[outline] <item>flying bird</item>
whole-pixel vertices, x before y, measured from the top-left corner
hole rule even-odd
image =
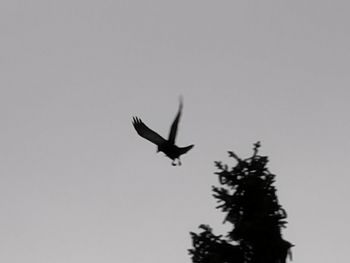
[[[178,112],[171,126],[168,138],[167,140],[151,129],[143,123],[141,119],[137,117],[133,117],[133,125],[138,134],[142,137],[148,140],[157,145],[157,152],[162,152],[168,157],[172,160],[172,165],[175,166],[176,164],[176,160],[178,160],[178,165],[182,165],[181,164],[180,156],[188,151],[193,148],[194,144],[184,147],[179,147],[175,145],[175,141],[177,133],[178,123],[182,112],[183,104],[181,97]]]

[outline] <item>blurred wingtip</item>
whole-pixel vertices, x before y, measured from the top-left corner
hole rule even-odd
[[[181,93],[179,96],[179,101],[181,109],[183,105],[183,96]]]

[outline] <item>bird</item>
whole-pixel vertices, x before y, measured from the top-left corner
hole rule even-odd
[[[186,153],[195,146],[192,144],[188,146],[184,147],[178,147],[175,143],[177,132],[178,125],[182,112],[183,105],[183,101],[181,97],[180,98],[179,108],[175,118],[171,126],[169,134],[168,139],[165,139],[156,132],[149,128],[141,119],[137,117],[133,117],[133,121],[132,123],[137,133],[142,137],[157,145],[157,152],[163,152],[166,156],[172,160],[172,166],[181,165],[180,156]],[[177,164],[175,163],[177,159]]]

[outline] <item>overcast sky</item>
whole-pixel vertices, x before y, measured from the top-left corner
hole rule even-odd
[[[0,261],[8,263],[122,263],[191,262],[186,250],[191,247],[189,231],[196,231],[199,224],[210,223],[217,234],[226,232],[221,223],[224,218],[211,195],[211,185],[217,184],[213,162],[219,160],[235,165],[226,152],[232,150],[242,157],[250,156],[253,142],[262,141],[261,153],[270,156],[269,169],[278,176],[276,184],[280,203],[288,212],[288,225],[283,237],[296,245],[293,250],[294,262],[304,263],[348,262],[349,228],[349,148],[350,21],[348,1],[299,0],[287,1],[210,1],[204,0],[150,1],[84,0],[38,1],[1,0],[0,5],[0,234]],[[182,157],[182,167],[172,167],[169,159],[156,152],[156,147],[137,135],[131,124],[131,116],[140,116],[147,124],[165,137],[178,108],[178,96],[184,96],[184,109],[177,140],[180,146],[195,144],[195,148]]]

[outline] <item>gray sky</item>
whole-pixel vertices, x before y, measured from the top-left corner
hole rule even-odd
[[[188,231],[196,231],[199,224],[210,223],[218,234],[226,230],[221,224],[224,215],[216,209],[210,190],[212,185],[217,183],[213,161],[222,160],[234,165],[225,152],[231,150],[244,157],[251,153],[252,143],[262,140],[262,153],[270,157],[270,170],[276,174],[279,200],[289,215],[284,237],[295,244],[293,262],[345,262],[349,260],[348,251],[350,213],[348,207],[350,128],[349,120],[350,46],[348,1],[245,1],[93,1],[89,0],[29,1],[3,0],[0,4],[0,134],[0,261],[8,263],[70,263],[121,262],[126,263],[191,262],[186,250],[192,246]],[[165,137],[176,113],[180,94],[184,95],[184,113],[180,123],[178,144],[183,146],[194,143],[196,147],[183,157],[183,167],[171,167],[169,159],[155,153],[155,147],[138,136],[131,125],[131,116],[136,115]]]

